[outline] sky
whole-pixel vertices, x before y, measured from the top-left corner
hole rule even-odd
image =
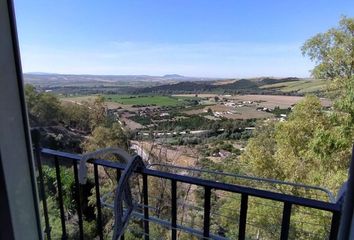
[[[289,76],[308,77],[314,64],[301,54],[300,48],[305,41],[316,34],[336,26],[341,16],[354,17],[354,1],[350,0],[200,0],[37,0],[33,1],[23,0],[14,0],[17,22],[23,71],[70,74],[162,75],[169,74],[179,74],[187,76],[212,77],[258,77],[262,76],[285,77]]]

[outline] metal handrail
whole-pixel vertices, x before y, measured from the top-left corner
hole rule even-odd
[[[186,167],[179,166],[167,164],[160,164],[152,163],[154,164],[149,164],[145,167],[150,168],[156,166],[179,169],[182,170],[186,170],[196,172],[213,174],[218,175],[228,176],[232,177],[239,178],[256,181],[271,183],[275,184],[292,186],[297,187],[303,188],[309,190],[315,190],[323,192],[327,195],[328,198],[331,203],[335,203],[336,201],[333,193],[328,190],[328,189],[321,187],[317,186],[313,186],[299,183],[295,183],[286,181],[282,181],[274,179],[270,179],[245,175],[236,174],[219,171],[215,171],[202,169]]]
[[[163,172],[147,168],[137,170],[137,173],[145,174],[145,175],[162,178],[195,185],[200,186],[207,187],[211,189],[221,190],[231,192],[242,194],[243,193],[251,196],[263,198],[276,201],[285,202],[301,206],[309,207],[321,210],[336,212],[336,211],[340,211],[340,207],[338,204],[330,202],[326,202],[292,195],[257,189],[236,185],[225,183],[221,183],[213,181],[187,176],[180,175],[172,173]],[[81,158],[81,155],[76,154],[66,153],[60,151],[43,148],[42,151],[43,154],[48,155],[74,160],[78,162]],[[110,168],[121,170],[125,170],[125,165],[123,164],[101,159],[96,159],[87,162]]]
[[[339,227],[339,221],[341,214],[341,201],[333,203],[286,194],[237,185],[208,180],[190,176],[181,175],[173,173],[155,170],[150,168],[140,168],[133,171],[142,175],[143,189],[142,188],[143,200],[142,209],[143,213],[138,216],[143,222],[145,240],[149,240],[149,222],[155,221],[154,218],[149,216],[149,204],[148,177],[155,177],[166,180],[171,181],[171,219],[162,225],[168,225],[171,232],[172,240],[177,240],[177,231],[193,231],[198,229],[182,229],[184,226],[177,224],[177,198],[177,183],[184,183],[198,186],[204,188],[203,225],[202,231],[196,233],[204,239],[216,239],[210,228],[211,220],[211,208],[212,190],[219,190],[231,193],[240,194],[240,208],[238,216],[239,221],[238,228],[238,240],[246,240],[246,226],[250,224],[247,221],[249,201],[249,196],[261,198],[283,203],[283,209],[281,225],[280,238],[284,240],[288,239],[290,230],[292,206],[301,206],[326,211],[331,213],[331,223],[329,239],[336,239]],[[121,181],[122,177],[120,174],[126,169],[127,165],[121,163],[100,159],[91,159],[86,162],[93,165],[94,171],[94,176],[97,212],[97,226],[99,239],[103,239],[103,234],[101,205],[105,205],[101,201],[99,182],[98,166],[117,170],[117,176]],[[82,156],[44,148],[40,150],[43,155],[54,159],[56,163],[60,160],[67,161],[73,165],[75,178],[76,189],[80,190],[78,166]],[[80,239],[83,239],[83,219],[79,191],[76,191],[76,196],[77,212],[79,221]],[[65,229],[65,216],[61,213],[63,236]],[[58,172],[56,180],[60,181],[60,175]],[[136,211],[131,211],[134,216]],[[63,203],[62,197],[59,201]],[[160,222],[165,220],[157,219]],[[43,214],[48,215],[48,211]]]

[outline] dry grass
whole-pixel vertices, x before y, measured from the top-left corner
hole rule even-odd
[[[259,106],[271,108],[278,106],[281,108],[286,108],[290,107],[303,99],[305,97],[296,96],[292,96],[272,95],[236,95],[232,97],[232,99],[242,101],[260,101]],[[322,104],[325,106],[331,106],[331,101],[327,99],[321,99]]]
[[[187,167],[190,166],[195,166],[199,155],[196,149],[185,146],[176,146],[170,147],[158,144],[148,141],[134,141],[134,144],[138,144],[147,153],[151,156],[152,154],[155,158],[159,158],[163,160],[163,162],[174,165]]]
[[[229,119],[258,119],[269,118],[273,117],[273,114],[261,111],[257,111],[255,107],[247,107],[247,106],[235,108],[219,104],[218,105],[210,106],[213,112],[223,112],[222,117]],[[228,113],[226,112],[232,112],[232,114]]]
[[[196,95],[201,98],[212,98],[216,96],[220,96],[217,94],[175,94],[170,96],[177,97],[195,97]]]
[[[202,109],[195,109],[181,112],[186,114],[189,115],[197,115],[201,114],[205,112],[205,108],[200,108]]]

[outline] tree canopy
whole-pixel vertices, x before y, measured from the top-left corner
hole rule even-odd
[[[244,153],[241,158],[241,162],[247,166],[244,170],[256,175],[271,178],[324,186],[336,192],[347,177],[347,173],[354,136],[354,82],[353,74],[354,68],[354,19],[343,17],[337,28],[333,28],[324,33],[319,34],[306,41],[302,49],[304,55],[308,55],[310,59],[316,62],[316,66],[312,72],[314,77],[328,79],[329,94],[335,92],[332,109],[324,109],[321,105],[320,100],[314,96],[308,96],[295,106],[287,121],[269,124],[259,127],[254,137],[250,140]]]
[[[339,109],[350,113],[353,119],[354,107],[354,29],[354,18],[342,17],[338,27],[330,29],[327,32],[318,34],[306,41],[302,48],[303,55],[309,56],[310,59],[316,63],[316,65],[312,72],[313,77],[329,80],[328,88],[330,97],[340,99],[336,103],[336,107]]]
[[[327,32],[318,34],[306,41],[302,48],[303,54],[309,56],[311,60],[316,62],[317,64],[312,72],[313,76],[317,78],[335,80],[347,80],[352,78],[354,71],[354,18],[343,17],[340,21],[338,27],[330,29]]]
[[[91,135],[83,145],[84,150],[88,152],[94,151],[102,148],[111,147],[118,147],[126,149],[127,147],[127,142],[128,144],[127,138],[122,129],[119,123],[113,123],[113,124],[110,128],[102,126],[99,126],[94,129]]]
[[[34,86],[30,85],[25,85],[25,94],[27,106],[31,121],[39,123],[43,125],[49,125],[53,123],[57,123],[59,120],[62,112],[61,111],[60,101],[53,95],[49,93],[41,92],[37,92]]]

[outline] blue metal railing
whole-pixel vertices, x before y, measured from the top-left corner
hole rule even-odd
[[[182,231],[189,232],[177,223],[177,214],[178,210],[177,197],[177,183],[186,183],[204,188],[203,221],[203,228],[201,232],[196,231],[197,235],[202,235],[202,239],[221,239],[211,233],[210,229],[211,221],[211,192],[215,190],[219,190],[231,193],[236,193],[241,195],[241,199],[240,210],[238,216],[238,239],[246,239],[246,229],[248,217],[249,196],[256,197],[283,203],[282,219],[280,229],[280,239],[288,239],[291,220],[292,210],[294,206],[300,206],[325,211],[332,214],[331,224],[328,239],[336,239],[341,211],[341,207],[340,203],[327,202],[264,190],[257,189],[202,179],[196,177],[186,176],[146,168],[137,171],[137,174],[142,175],[143,183],[143,195],[142,214],[135,214],[135,217],[139,217],[143,221],[144,237],[145,240],[149,239],[150,228],[149,228],[150,222],[159,223],[165,227],[168,223],[164,220],[158,219],[149,216],[149,199],[148,178],[153,177],[166,180],[171,182],[171,215],[169,223],[171,235],[171,239],[177,239],[177,231]],[[36,150],[37,163],[40,168],[41,162],[41,156],[54,159],[57,174],[56,175],[58,186],[58,200],[60,205],[63,205],[62,189],[58,165],[61,163],[72,164],[74,169],[74,176],[76,188],[80,189],[77,173],[77,167],[81,157],[80,155],[61,152],[49,149]],[[116,169],[118,179],[120,171],[124,170],[125,165],[123,164],[101,159],[96,159],[88,162],[88,164],[93,164],[96,195],[97,219],[96,217],[97,230],[99,238],[103,240],[102,211],[98,166],[111,169]],[[83,239],[83,229],[82,212],[80,198],[80,191],[75,191],[79,226],[80,239]],[[64,210],[60,208],[61,223],[63,238],[65,240],[67,231],[65,224]],[[46,220],[46,234],[48,239],[50,239],[50,230],[49,221]],[[48,211],[44,208],[45,219],[48,219]],[[43,182],[43,176],[38,179]],[[42,201],[45,205],[45,196]],[[44,185],[41,182],[40,186]]]
[[[298,189],[303,189],[309,191],[315,191],[324,194],[325,196],[330,202],[335,203],[336,200],[332,192],[325,188],[316,186],[312,186],[304,184],[290,182],[273,179],[269,179],[251,176],[246,175],[236,174],[219,171],[203,169],[187,167],[178,166],[167,164],[158,164],[152,163],[154,164],[149,164],[145,167],[152,169],[155,167],[161,167],[165,169],[174,169],[181,170],[193,173],[194,172],[201,173],[205,173],[217,176],[231,177],[235,179],[241,179],[246,180],[257,183],[265,183],[271,185],[285,186],[292,187]]]

